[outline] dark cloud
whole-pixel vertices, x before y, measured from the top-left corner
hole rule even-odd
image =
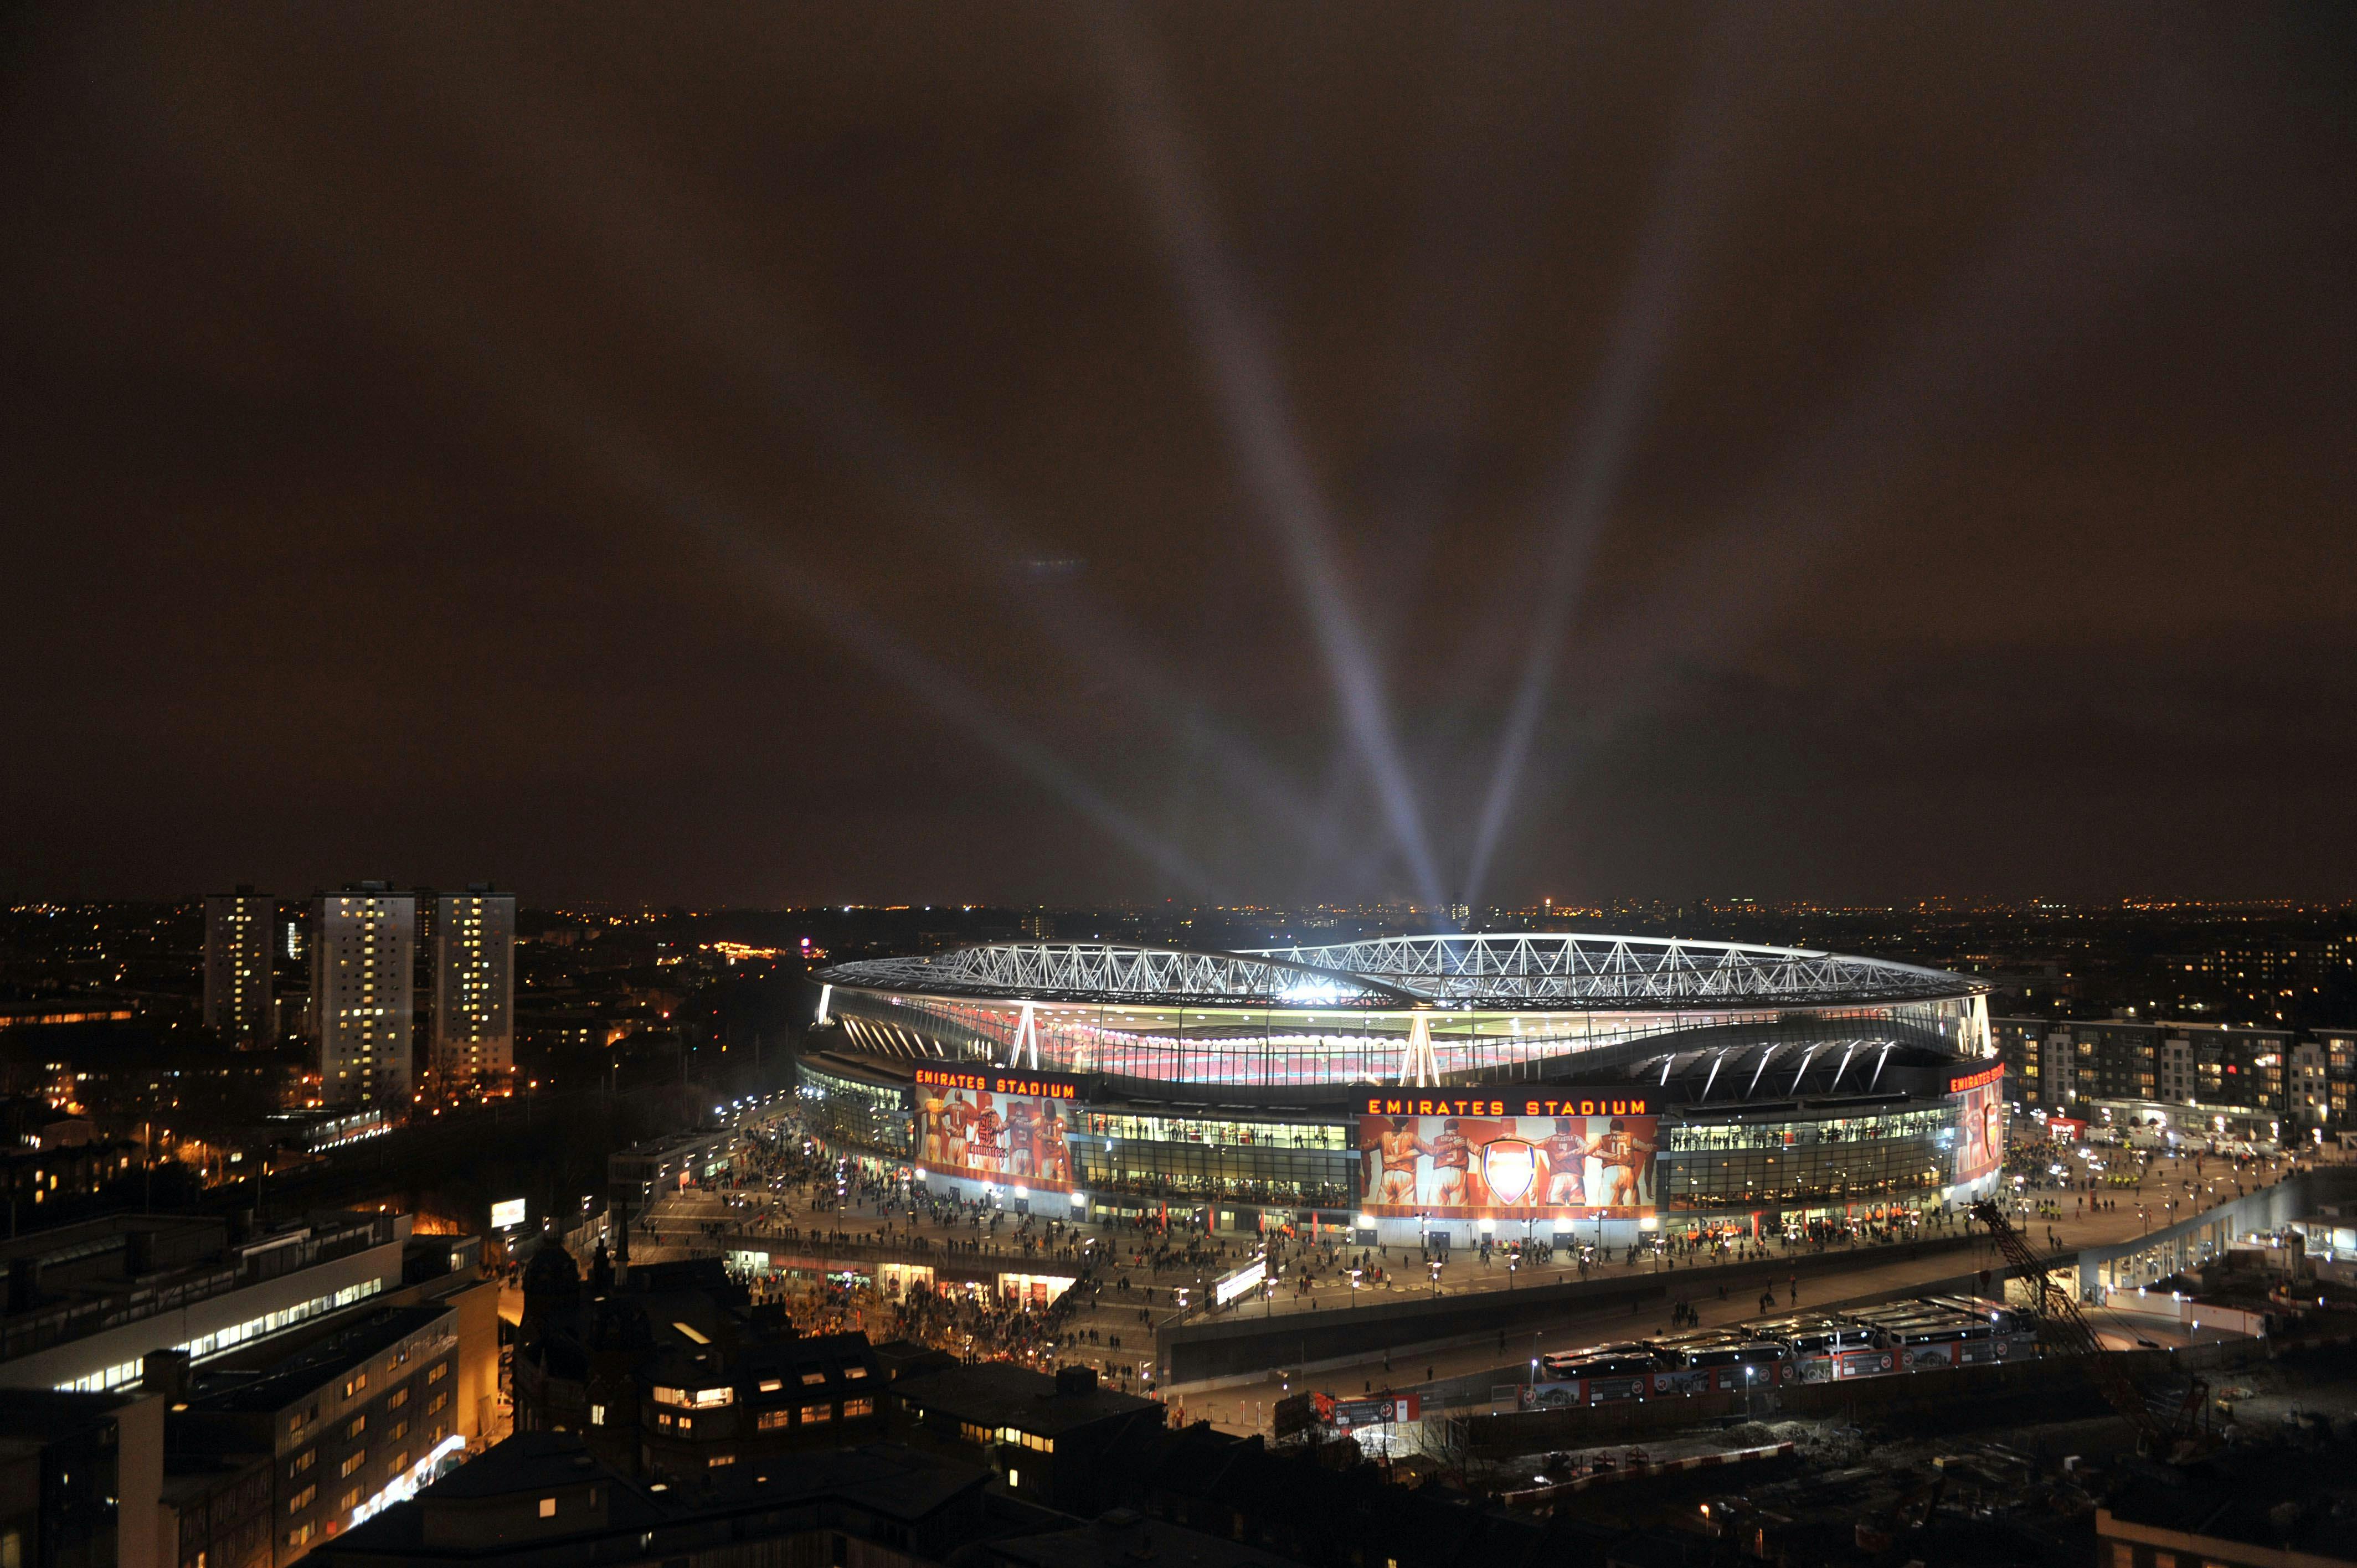
[[[0,410],[6,892],[148,894],[254,877],[291,890],[344,875],[497,876],[534,893],[703,900],[1369,897],[1472,878],[1486,802],[1504,799],[1482,894],[2345,893],[2357,840],[2335,791],[2352,762],[2357,107],[2345,12],[1586,11],[1565,7],[674,9],[54,8],[11,23],[0,146],[12,214],[0,231]],[[1519,691],[1536,692],[1523,764],[1497,784]],[[1382,706],[1353,723],[1337,685],[1355,667]]]

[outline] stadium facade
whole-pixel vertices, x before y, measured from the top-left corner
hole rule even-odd
[[[926,1185],[1029,1213],[1097,1219],[1147,1214],[1222,1232],[1317,1224],[1369,1243],[1473,1247],[1486,1238],[1623,1245],[1665,1229],[1757,1231],[1962,1204],[1995,1185],[2003,1151],[2002,1062],[1993,1054],[1984,984],[1956,974],[1834,953],[1728,943],[1581,934],[1428,935],[1232,953],[1079,942],[995,942],[928,956],[844,962],[822,972],[817,1033],[797,1066],[802,1105],[829,1145]]]

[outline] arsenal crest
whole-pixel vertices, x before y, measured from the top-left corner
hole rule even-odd
[[[1495,1203],[1510,1206],[1520,1203],[1531,1196],[1538,1172],[1538,1155],[1534,1144],[1518,1138],[1501,1138],[1484,1145],[1482,1176]]]

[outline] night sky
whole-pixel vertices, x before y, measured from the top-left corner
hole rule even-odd
[[[289,896],[360,875],[654,903],[1793,897],[2357,895],[2357,11],[2350,7],[1060,5],[47,5],[0,22],[0,894],[176,897],[248,880]]]

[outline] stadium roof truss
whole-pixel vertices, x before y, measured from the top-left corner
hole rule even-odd
[[[850,961],[823,972],[820,978],[834,985],[981,998],[1080,1003],[1131,1003],[1142,1005],[1224,1005],[1403,1008],[1426,1004],[1422,995],[1375,979],[1316,968],[1273,956],[1097,943],[1008,942],[963,947],[934,955]]]
[[[1085,942],[988,943],[929,956],[856,961],[836,965],[818,976],[833,985],[965,997],[1106,1004],[1373,1009],[1629,1009],[1882,1004],[1972,995],[1987,988],[1965,976],[1899,963],[1821,951],[1724,942],[1574,933],[1390,937],[1338,945],[1224,952]]]

